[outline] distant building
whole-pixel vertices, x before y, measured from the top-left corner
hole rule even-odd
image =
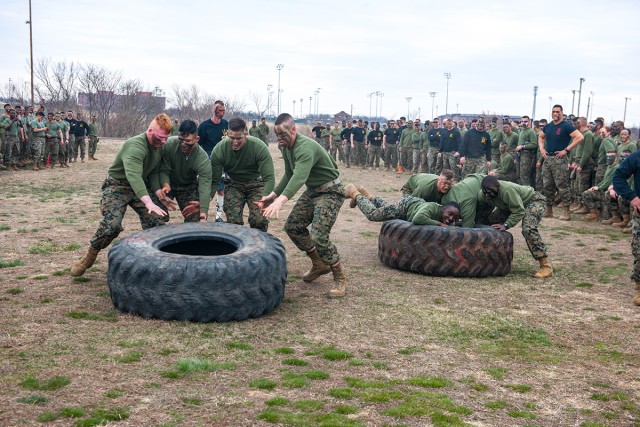
[[[341,112],[337,113],[333,116],[333,120],[339,122],[350,120],[352,119],[352,116],[347,113],[344,111],[339,111]]]
[[[501,126],[505,117],[508,117],[512,120],[518,122],[522,119],[522,116],[516,115],[489,114],[450,114],[448,115],[442,115],[438,116],[442,125],[445,119],[450,118],[457,122],[461,120],[464,120],[468,127],[473,119],[477,119],[481,117],[485,117],[485,122],[488,126],[494,116],[498,118],[498,122]]]

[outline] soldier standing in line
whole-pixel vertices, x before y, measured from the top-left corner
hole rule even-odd
[[[260,128],[262,135],[261,139],[264,143],[268,145],[269,126],[266,123],[266,118],[262,116],[260,124],[259,123],[258,128]]]
[[[484,119],[480,119],[477,123],[476,128],[468,131],[463,139],[459,147],[460,159],[460,163],[462,166],[462,178],[472,173],[486,173],[491,164],[491,150],[492,148],[490,136],[484,129],[485,125]]]
[[[36,115],[36,119],[30,124],[33,132],[32,141],[32,145],[34,153],[34,163],[33,170],[41,170],[45,169],[44,155],[45,137],[45,133],[48,129],[44,120],[44,113],[39,111]]]
[[[97,149],[97,145],[99,141],[98,134],[99,130],[98,129],[98,125],[96,121],[96,116],[92,116],[89,125],[89,135],[88,158],[91,160],[99,160],[95,156]]]
[[[89,134],[89,126],[87,122],[83,120],[82,113],[78,112],[76,116],[76,124],[74,128],[73,135],[74,133],[73,152],[74,156],[72,161],[77,162],[78,153],[80,156],[81,162],[84,163],[85,152],[86,148],[85,136]]]

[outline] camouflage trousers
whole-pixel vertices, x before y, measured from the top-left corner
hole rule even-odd
[[[70,142],[69,147],[71,151],[69,154],[69,158],[72,159],[77,160],[79,154],[82,161],[85,156],[85,140],[84,136],[75,136],[72,138],[72,142]]]
[[[525,206],[525,215],[522,221],[522,234],[534,259],[539,260],[539,259],[547,256],[546,247],[542,240],[541,236],[538,230],[538,226],[546,209],[547,198],[538,192],[536,192],[531,200]]]
[[[413,147],[405,147],[399,146],[399,151],[400,163],[405,171],[409,171],[412,170],[413,162]]]
[[[89,157],[94,157],[95,154],[97,149],[98,137],[96,136],[91,135],[89,136],[88,153]]]
[[[449,169],[453,172],[455,180],[460,181],[460,170],[458,167],[458,163],[459,157],[455,156],[455,152],[442,152],[442,167],[445,169]]]
[[[567,155],[559,159],[550,154],[544,161],[542,166],[543,172],[543,193],[547,200],[548,207],[552,205],[556,192],[559,192],[562,200],[562,204],[567,208],[571,203],[571,193]]]
[[[330,152],[330,141],[328,140],[323,140],[321,144],[326,151],[329,152]]]
[[[606,164],[598,164],[597,166],[597,170],[595,173],[594,181],[594,185],[598,185],[604,178],[607,166]]]
[[[33,137],[31,132],[28,132],[28,133],[25,138],[21,139],[20,150],[20,159],[25,160],[32,156],[32,139]]]
[[[540,167],[536,167],[535,176],[535,190],[541,192],[543,191],[543,177],[542,164]]]
[[[398,160],[398,153],[397,144],[386,144],[384,150],[385,167],[389,168],[390,167],[397,168]]]
[[[581,199],[583,204],[589,209],[602,209],[602,217],[608,217],[608,213],[610,208],[609,198],[610,199],[609,195],[604,191],[599,190],[593,191],[587,191],[582,192]]]
[[[536,158],[536,152],[533,150],[522,149],[520,152],[520,167],[519,184],[534,187],[534,174]]]
[[[131,206],[139,216],[141,225],[143,229],[147,229],[163,225],[166,220],[154,214],[149,214],[144,204],[136,195],[128,182],[107,177],[103,183],[101,188],[103,193],[100,204],[103,217],[96,232],[90,241],[90,245],[95,249],[105,249],[123,230],[122,224],[127,206]],[[153,191],[149,191],[149,195],[154,203],[159,206],[162,206],[156,197]]]
[[[634,259],[633,263],[633,267],[630,278],[635,281],[640,281],[640,215],[634,211],[633,216],[633,227],[631,245],[632,252]]]
[[[382,150],[382,146],[378,146],[370,145],[367,154],[368,158],[368,162],[367,162],[369,167],[373,167],[375,162],[375,166],[377,169],[380,165],[380,159]]]
[[[226,216],[227,222],[239,225],[244,225],[243,216],[244,206],[247,205],[249,212],[248,222],[251,228],[257,229],[266,232],[268,229],[269,220],[261,214],[260,209],[253,203],[258,201],[263,197],[264,184],[261,178],[260,179],[244,182],[233,181],[225,186],[225,193],[223,209]]]
[[[34,136],[32,143],[33,153],[33,157],[34,161],[40,163],[44,164],[45,137],[39,136]]]
[[[486,161],[486,157],[476,158],[465,157],[465,163],[462,168],[462,176],[463,180],[467,175],[474,173],[482,173],[487,174]]]
[[[61,148],[60,139],[56,137],[51,137],[47,139],[47,140],[44,158],[46,163],[46,159],[49,158],[51,166],[55,165],[58,161],[59,152]]]
[[[180,210],[181,211],[188,206],[189,202],[196,201],[200,200],[199,196],[198,187],[197,183],[186,185],[175,185],[171,184],[171,190]],[[184,218],[184,222],[199,222],[199,212],[196,213]]]
[[[443,167],[443,162],[442,157],[437,155],[440,153],[439,148],[435,147],[429,147],[427,156],[428,170],[427,172],[433,174],[440,175]]]
[[[67,164],[69,160],[69,156],[70,152],[69,143],[68,141],[66,142],[61,141],[59,147],[59,160],[60,164]]]
[[[354,141],[355,151],[355,159],[356,160],[352,159],[354,164],[356,165],[365,166],[366,164],[366,157],[367,153],[366,152],[365,143],[363,142]]]
[[[499,147],[493,147],[492,145],[492,149],[491,160],[492,162],[496,162],[498,165],[500,162],[500,158]]]
[[[334,264],[340,260],[337,248],[329,239],[331,231],[344,200],[344,189],[342,184],[337,184],[327,189],[319,191],[308,189],[301,195],[292,210],[285,224],[284,229],[295,245],[302,251],[307,252],[315,247],[320,257],[325,264],[330,265]]]
[[[355,165],[354,153],[353,151],[353,147],[349,142],[345,143],[343,150],[344,152],[344,163],[348,166],[346,167],[350,167],[351,161],[353,160]]]
[[[589,159],[584,167],[583,167],[581,172],[576,172],[576,184],[575,191],[576,197],[580,202],[584,204],[584,202],[581,197],[585,191],[591,187],[591,182],[593,174],[594,163],[593,160]]]
[[[341,161],[344,162],[344,157],[345,159],[344,153],[343,146],[341,142],[334,142],[330,148],[330,154],[333,159],[337,161]],[[337,158],[336,156],[337,153]]]
[[[423,167],[424,162],[426,154],[423,150],[418,147],[412,147],[412,173],[416,174],[420,172],[425,173],[427,172]]]
[[[390,203],[379,197],[374,197],[374,199],[370,200],[364,196],[359,195],[356,200],[357,206],[369,221],[379,222],[396,219],[406,220],[406,217],[409,207],[416,203],[424,203],[423,199],[411,196],[406,196],[395,203]]]
[[[19,154],[19,139],[17,135],[11,135],[5,134],[5,142],[3,155],[4,159],[4,163],[7,165],[12,164],[16,164],[17,159]]]

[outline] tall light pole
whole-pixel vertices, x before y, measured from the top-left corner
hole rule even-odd
[[[32,24],[31,0],[29,0],[29,20],[25,23],[29,25],[30,45],[30,75],[31,103],[30,105],[34,106],[34,79],[33,56],[33,47]]]
[[[411,119],[410,118],[410,105],[412,98],[413,97],[405,97],[405,98],[408,103],[408,107],[407,120]]]
[[[268,84],[267,87],[267,92],[268,96],[267,103],[267,116],[271,116],[271,93],[272,93],[271,89],[273,86],[272,84]]]
[[[276,68],[278,71],[278,103],[277,107],[278,117],[280,114],[280,104],[281,96],[280,86],[281,78],[280,80],[281,72],[282,68],[283,70],[284,64],[277,64]]]
[[[579,94],[577,110],[577,116],[580,116],[580,109],[581,99],[582,85],[585,80],[585,78],[581,77],[580,80],[579,90]]]
[[[623,117],[623,121],[626,121],[627,103],[627,102],[631,100],[631,98],[629,97],[625,97],[625,101]]]
[[[295,113],[296,109],[295,107],[296,101],[294,98],[293,102],[293,106],[292,115],[295,119]]]
[[[576,90],[572,90],[573,97],[572,98],[572,103],[571,114],[574,114],[575,98],[575,96]]]
[[[316,111],[316,119],[319,119],[319,95],[321,88],[317,88],[317,89],[314,93],[316,96],[316,103],[315,107]]]
[[[591,99],[591,115],[593,114],[594,106],[594,95],[595,95],[593,91],[590,91]],[[586,114],[589,115],[589,114],[590,113]]]
[[[313,116],[312,115],[312,104],[313,96],[309,96],[309,115],[312,119]]]
[[[437,94],[437,92],[429,92],[430,97],[431,95],[432,101],[432,109],[431,118],[432,120],[435,116],[434,115],[434,106],[435,98]]]
[[[551,119],[552,105],[552,100],[553,100],[552,96],[550,96],[548,97],[549,101],[549,107],[550,117]]]
[[[304,117],[303,116],[303,98],[300,98],[300,118]]]
[[[378,115],[378,102],[379,96],[381,92],[379,91],[374,92],[374,93],[376,96],[376,101],[375,116],[377,119]]]
[[[382,116],[383,118],[382,111],[382,99],[380,99],[380,104],[379,113],[377,113],[377,116],[381,118]],[[378,96],[379,98],[383,98],[384,97],[384,93],[382,92],[378,92]]]
[[[451,78],[451,73],[447,73],[449,72],[445,73],[444,74],[444,75],[447,81],[446,92],[446,100],[445,111],[445,115],[448,115],[448,97],[449,85],[449,81]]]
[[[375,93],[376,95],[376,92],[372,92],[368,94],[367,97],[369,97],[370,101],[369,118],[370,119],[371,119],[372,113],[372,98]]]
[[[534,96],[533,103],[533,108],[531,120],[533,122],[535,118],[536,110],[536,101],[538,90],[538,86],[534,86],[533,91]]]

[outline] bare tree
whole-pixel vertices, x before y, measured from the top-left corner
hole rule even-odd
[[[120,71],[112,71],[97,65],[88,64],[80,67],[81,72],[79,82],[79,88],[84,92],[79,95],[88,106],[90,115],[96,115],[101,127],[103,134],[108,135],[110,131],[110,119],[111,113],[115,112],[115,108],[118,97],[116,93],[122,79],[122,75]]]
[[[37,90],[38,96],[49,100],[49,108],[55,111],[71,109],[75,109],[77,105],[77,82],[79,75],[78,66],[74,63],[60,62],[52,63],[47,57],[39,60],[35,63],[34,70],[35,79],[37,82]]]

